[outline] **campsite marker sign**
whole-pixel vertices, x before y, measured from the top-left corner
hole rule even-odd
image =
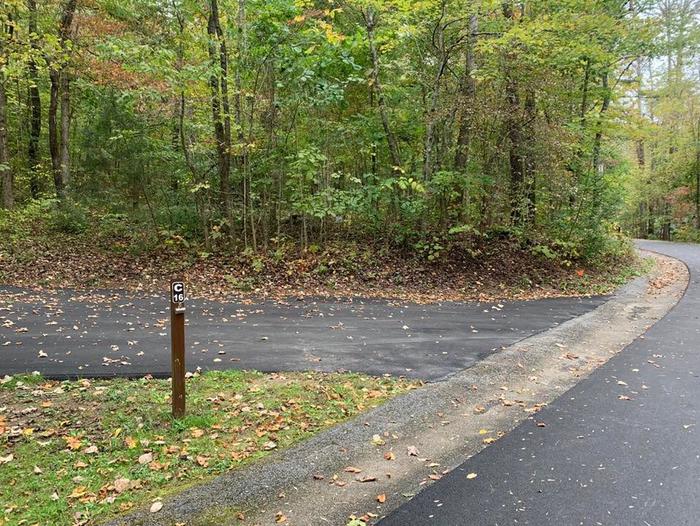
[[[184,416],[185,412],[185,358],[184,343],[185,337],[184,333],[185,321],[185,299],[186,299],[184,282],[180,280],[173,280],[170,284],[171,324],[171,352],[172,374],[172,413],[174,418],[180,418]]]

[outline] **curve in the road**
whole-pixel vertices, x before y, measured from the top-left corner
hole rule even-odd
[[[525,422],[508,435],[470,459],[380,522],[381,526],[533,525],[696,526],[700,523],[700,280],[700,245],[640,242],[640,247],[681,259],[688,265],[691,278],[686,294],[671,312],[631,345],[532,419]]]

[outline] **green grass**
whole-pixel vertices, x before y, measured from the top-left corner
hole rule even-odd
[[[295,373],[275,374],[232,371],[209,373],[188,380],[188,415],[180,421],[173,421],[169,414],[169,382],[161,380],[114,380],[63,382],[50,382],[38,377],[13,378],[0,386],[0,525],[67,525],[99,522],[265,456],[276,450],[289,446],[416,386],[409,381],[352,374]]]

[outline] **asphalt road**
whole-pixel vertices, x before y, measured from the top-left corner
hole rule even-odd
[[[687,264],[691,272],[691,281],[686,295],[672,311],[639,339],[544,410],[425,490],[381,522],[380,526],[400,526],[523,525],[696,526],[700,524],[700,431],[698,419],[700,407],[700,246],[644,241],[639,246],[679,258]]]
[[[587,312],[603,302],[604,298],[578,299],[544,299],[530,302],[413,304],[395,301],[367,300],[339,301],[305,300],[219,303],[194,299],[187,302],[187,369],[252,369],[264,371],[298,370],[347,371],[399,375],[435,380],[467,367],[495,350]],[[0,287],[0,375],[38,371],[50,378],[169,375],[169,306],[165,297],[139,297],[118,291],[83,294],[68,290],[51,293]]]

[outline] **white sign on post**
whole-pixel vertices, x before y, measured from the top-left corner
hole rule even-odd
[[[185,312],[184,300],[185,302],[185,290],[183,282],[173,282],[171,286],[171,300],[175,307],[175,312]]]

